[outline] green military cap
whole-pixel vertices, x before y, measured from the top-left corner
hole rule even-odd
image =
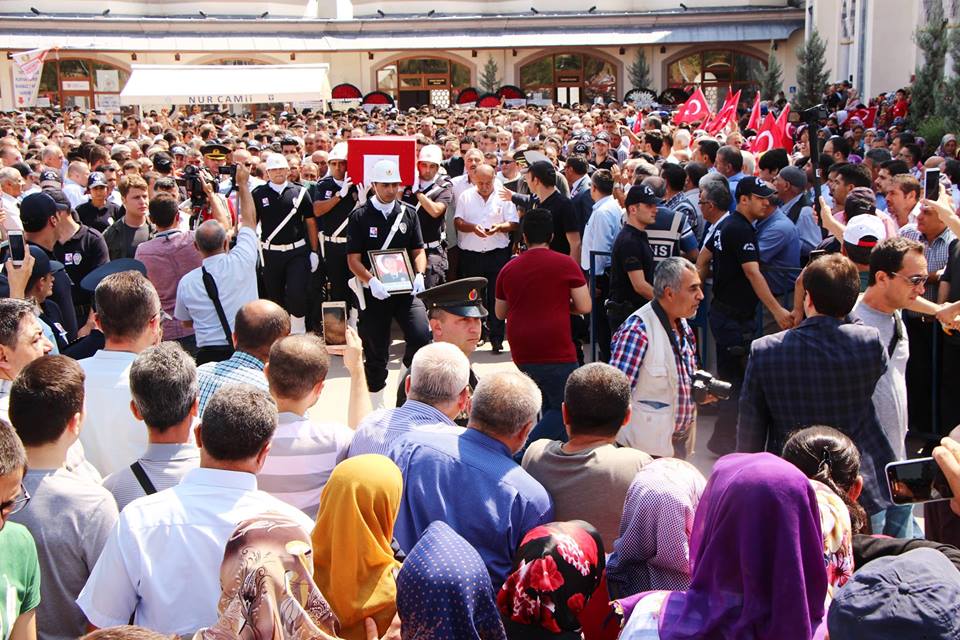
[[[486,278],[478,277],[472,277],[453,281],[430,288],[418,294],[428,311],[432,309],[442,309],[452,314],[464,317],[484,318],[489,314],[482,304],[482,293],[488,282]]]

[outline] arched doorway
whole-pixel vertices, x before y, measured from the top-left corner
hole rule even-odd
[[[460,90],[467,88],[471,85],[471,72],[467,65],[446,58],[428,57],[410,57],[393,61],[377,69],[377,89],[392,96],[401,110],[429,104],[444,107],[454,103]]]
[[[617,69],[613,63],[599,57],[584,53],[557,53],[547,55],[523,64],[519,68],[520,87],[524,90],[529,100],[542,100],[553,101],[561,104],[592,103],[598,98],[607,101],[617,98]]]
[[[59,58],[49,55],[43,66],[38,94],[40,105],[49,100],[49,105],[66,109],[77,107],[84,110],[96,109],[104,111],[120,111],[120,92],[129,78],[129,72],[121,67],[91,59],[81,58]]]
[[[730,49],[707,49],[698,51],[683,53],[679,56],[667,62],[667,87],[684,89],[692,85],[700,85],[708,102],[714,109],[723,103],[729,88],[734,92],[742,90],[740,102],[751,103],[757,90],[755,74],[766,67],[766,61],[750,52]]]

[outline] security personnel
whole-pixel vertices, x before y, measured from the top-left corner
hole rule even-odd
[[[480,338],[482,320],[489,314],[482,304],[484,288],[488,285],[487,278],[475,277],[457,280],[428,289],[417,295],[427,308],[427,315],[434,342],[447,342],[455,345],[469,358],[476,349]],[[406,379],[410,376],[407,370],[402,378],[398,389],[396,407],[402,406],[406,400]],[[471,394],[478,381],[477,377],[471,367],[469,378],[469,390]],[[455,422],[461,426],[466,426],[468,415],[464,412],[456,418]]]
[[[315,217],[319,218],[320,236],[320,250],[326,273],[328,301],[346,301],[353,306],[347,283],[351,275],[347,265],[347,244],[346,230],[350,214],[357,205],[361,195],[346,173],[347,163],[347,143],[338,143],[331,151],[328,158],[329,174],[318,182],[312,189],[313,211]]]
[[[424,290],[424,275],[427,263],[418,217],[413,208],[397,200],[400,178],[397,165],[389,160],[380,160],[373,167],[367,179],[372,183],[373,193],[366,203],[352,212],[347,228],[347,261],[352,274],[351,288],[357,296],[360,306],[358,331],[363,343],[368,389],[375,394],[375,405],[382,405],[384,388],[386,383],[392,319],[396,319],[403,330],[406,346],[403,362],[408,368],[414,353],[429,340],[429,331],[424,304],[416,295]],[[369,252],[385,249],[403,250],[408,253],[415,272],[411,292],[391,294],[371,270]]]
[[[425,145],[420,151],[417,164],[418,176],[416,183],[404,190],[402,200],[415,208],[420,223],[427,259],[427,268],[425,274],[425,286],[429,289],[445,282],[448,267],[445,216],[447,209],[453,204],[453,190],[449,177],[437,174],[443,161],[441,148],[436,145]]]
[[[286,160],[281,154],[272,154],[265,160],[269,182],[253,189],[252,194],[261,230],[261,251],[263,267],[263,280],[266,297],[283,306],[291,316],[291,333],[306,333],[305,318],[308,307],[308,290],[310,274],[319,267],[318,236],[311,200],[304,187],[287,182],[289,168]]]

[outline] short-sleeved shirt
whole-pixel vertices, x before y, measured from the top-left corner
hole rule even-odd
[[[525,252],[507,263],[500,272],[496,284],[496,298],[508,302],[507,335],[513,360],[517,364],[569,363],[577,361],[570,325],[570,290],[585,286],[586,281],[580,268],[569,256],[546,248],[537,248]]]
[[[712,237],[710,249],[713,255],[714,298],[730,306],[743,310],[745,315],[751,315],[759,300],[741,265],[750,262],[759,262],[759,245],[755,228],[739,211],[734,211]]]
[[[163,339],[171,340],[194,334],[193,329],[187,329],[178,321],[172,317],[175,311],[179,283],[186,274],[201,266],[202,258],[194,243],[194,233],[177,230],[169,230],[159,233],[152,239],[140,244],[135,253],[135,257],[146,265],[147,276],[157,291],[163,310],[171,315],[171,319],[163,322]]]
[[[72,291],[74,304],[89,304],[92,300],[92,294],[82,289],[79,284],[86,275],[98,267],[110,260],[109,251],[101,233],[85,224],[81,224],[78,230],[71,238],[64,242],[58,242],[54,247],[54,254],[58,260],[64,264],[67,273],[74,284]]]
[[[87,201],[75,208],[81,223],[90,227],[102,233],[115,221],[119,219],[119,215],[120,207],[111,201],[107,200],[102,208],[96,207],[92,201]]]
[[[652,285],[655,261],[652,249],[647,237],[646,232],[630,225],[625,225],[620,231],[613,245],[610,271],[610,298],[616,302],[629,303],[637,308],[649,301],[635,291],[629,276],[630,272],[642,270],[646,281]]]
[[[346,197],[341,199],[326,213],[318,218],[322,233],[327,236],[332,236],[348,217],[356,206],[357,200],[357,187],[352,185]],[[342,184],[338,184],[332,176],[327,176],[314,185],[309,192],[312,202],[322,202],[330,199],[339,194]],[[341,237],[345,237],[345,229],[338,234]]]
[[[30,533],[25,527],[14,522],[6,522],[0,532],[0,595],[3,599],[3,605],[0,609],[0,638],[7,640],[18,617],[37,608],[41,600],[41,574],[36,546]]]
[[[279,194],[270,183],[258,186],[251,191],[261,229],[261,238],[264,242],[287,217],[304,187],[288,182]],[[305,193],[302,198],[297,211],[270,242],[275,245],[290,244],[307,237],[305,221],[313,218],[312,202],[309,195]]]
[[[153,237],[155,233],[155,228],[149,221],[138,227],[130,227],[121,216],[103,234],[103,238],[107,245],[111,261],[122,258],[134,258],[137,246]]]
[[[177,485],[188,471],[199,467],[200,457],[199,449],[193,443],[172,443],[168,444],[150,443],[141,457],[137,460],[150,482],[158,492]],[[133,500],[146,496],[145,490],[128,465],[103,479],[103,487],[112,493],[120,511]]]
[[[792,290],[799,271],[800,263],[800,241],[797,228],[784,213],[778,210],[766,218],[759,221],[756,226],[762,273],[773,295],[779,296]]]
[[[406,249],[409,253],[416,249],[422,249],[424,244],[417,214],[412,207],[396,201],[389,215],[385,215],[368,201],[365,205],[354,210],[347,228],[347,254],[360,254],[363,265],[368,269],[370,268],[368,252],[385,249]],[[394,224],[397,220],[397,216],[402,216],[398,224],[397,230],[388,246],[383,246]]]
[[[430,243],[438,241],[445,237],[445,221],[446,215],[435,217],[431,216],[422,206],[411,188],[407,187],[403,193],[402,200],[416,209],[419,220],[424,243]],[[453,206],[454,198],[453,187],[449,178],[445,176],[437,175],[435,181],[428,185],[420,185],[419,190],[431,201],[444,204],[448,209]]]
[[[549,248],[560,253],[570,255],[570,245],[566,235],[570,232],[579,232],[580,227],[579,220],[574,206],[570,199],[558,190],[537,206],[547,209],[551,212],[553,218],[554,232]]]

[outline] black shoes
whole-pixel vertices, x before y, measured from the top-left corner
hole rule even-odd
[[[503,341],[498,341],[494,340],[492,343],[491,350],[492,354],[497,355],[501,354],[503,351]]]

